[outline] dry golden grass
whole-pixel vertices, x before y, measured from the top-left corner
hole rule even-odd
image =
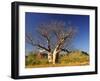
[[[37,62],[37,63],[34,64],[34,63],[33,64],[31,63],[26,65],[26,68],[40,68],[40,67],[83,66],[84,65],[85,66],[85,65],[89,65],[89,55],[87,55],[83,53],[81,51],[75,51],[70,53],[70,54],[67,55],[67,54],[65,56],[60,57],[60,59],[59,59],[59,63],[56,64],[50,64],[47,62],[47,59],[39,59],[40,63]],[[37,59],[35,59],[36,61],[38,61]],[[34,60],[34,59],[33,59]]]

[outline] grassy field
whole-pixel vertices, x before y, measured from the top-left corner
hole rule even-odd
[[[80,51],[73,51],[75,52],[71,52],[68,54],[63,55],[65,56],[60,56],[59,61],[60,62],[56,64],[48,63],[48,62],[47,58],[44,58],[40,59],[36,58],[36,54],[32,54],[32,52],[30,55],[29,53],[25,60],[26,65],[24,66],[27,68],[35,68],[39,67],[37,68],[42,67],[55,67],[68,66],[78,66],[89,65],[89,55],[87,53]]]

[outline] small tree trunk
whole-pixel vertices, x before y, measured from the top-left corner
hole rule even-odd
[[[52,63],[52,54],[50,53],[48,53],[48,62],[51,63]]]

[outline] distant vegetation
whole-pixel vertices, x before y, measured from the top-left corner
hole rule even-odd
[[[25,61],[26,65],[26,68],[43,67],[50,67],[65,66],[76,66],[89,65],[89,54],[83,51],[72,51],[66,54],[60,54],[59,62],[57,64],[53,64],[48,62],[48,58],[46,57],[42,57],[40,58],[37,53],[32,53],[32,52],[27,55],[25,59],[26,63]]]

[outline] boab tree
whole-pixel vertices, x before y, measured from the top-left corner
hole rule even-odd
[[[74,28],[70,25],[67,26],[66,23],[65,23],[61,21],[51,21],[53,22],[39,24],[39,28],[38,26],[37,29],[38,27],[37,32],[38,33],[40,37],[37,37],[37,39],[35,42],[35,38],[34,40],[32,34],[27,34],[26,32],[26,42],[32,45],[32,46],[36,46],[48,52],[48,62],[50,62],[54,64],[58,62],[59,58],[59,53],[63,50],[67,50],[67,51],[69,50],[65,49],[71,42],[71,41],[75,35],[76,29]]]

